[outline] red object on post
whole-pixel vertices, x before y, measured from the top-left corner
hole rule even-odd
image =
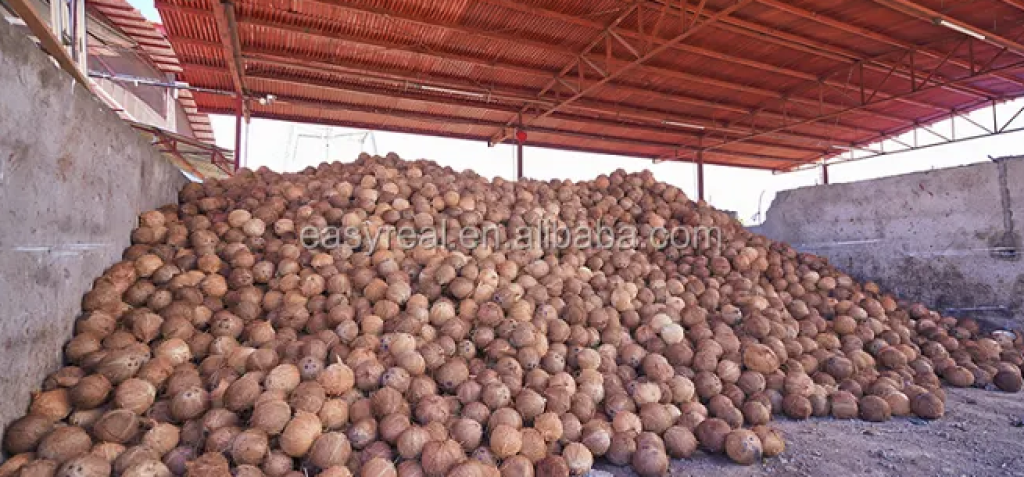
[[[524,130],[520,129],[516,131],[515,136],[517,141],[521,144],[526,142],[527,138],[527,134]]]

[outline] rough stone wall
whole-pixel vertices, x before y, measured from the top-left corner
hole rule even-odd
[[[955,315],[972,316],[987,319],[1000,326],[1024,327],[1024,264],[1021,238],[1024,226],[1024,160],[1023,156],[1002,158],[993,162],[916,173],[868,181],[803,188],[779,193],[767,213],[765,223],[753,230],[774,239],[789,242],[800,250],[826,256],[836,265],[859,278],[874,280],[903,298],[917,300]]]
[[[82,296],[105,268],[117,261],[128,244],[138,213],[175,201],[177,191],[187,182],[183,175],[81,85],[77,85],[28,39],[0,20],[0,347],[0,428],[25,411],[32,391],[60,364],[62,345],[70,338],[74,320],[79,315]]]

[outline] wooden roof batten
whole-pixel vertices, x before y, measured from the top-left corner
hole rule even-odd
[[[250,100],[266,93],[295,100],[268,107],[248,101],[256,116],[296,117],[339,124],[376,124],[384,130],[414,130],[450,137],[505,141],[523,113],[522,125],[537,132],[530,139],[554,148],[599,151],[656,158],[704,150],[706,159],[748,167],[791,168],[788,164],[813,162],[838,154],[833,145],[850,147],[984,104],[1024,96],[1024,78],[1018,73],[1019,35],[1024,34],[1023,0],[977,0],[979,7],[942,9],[955,25],[976,30],[991,41],[928,25],[936,23],[929,10],[916,9],[931,0],[852,0],[839,6],[820,0],[801,0],[799,6],[778,0],[646,0],[571,2],[567,0],[292,0],[289,7],[277,0],[233,0],[237,39],[229,62],[212,18],[221,0],[157,0],[169,37],[182,62],[186,82],[218,90],[237,87],[229,66],[235,62],[240,77],[251,76],[252,84],[243,84],[240,96]],[[201,93],[195,101],[202,112],[230,108],[227,98]],[[868,22],[845,22],[861,6]],[[972,25],[988,24],[990,17],[997,37]],[[311,107],[320,100],[329,103],[330,114]]]

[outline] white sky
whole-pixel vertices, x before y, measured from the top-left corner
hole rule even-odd
[[[1024,154],[1024,131],[844,164],[829,166],[830,183],[848,182],[930,169],[949,167],[985,161],[992,157]],[[529,147],[528,142],[524,154],[524,175],[536,179],[568,178],[583,181],[620,168],[629,171],[651,170],[658,179],[680,187],[691,197],[696,197],[696,167],[687,163],[653,163],[649,160],[625,157],[568,152]],[[777,191],[818,184],[821,180],[820,169],[783,174],[745,169],[705,166],[705,191],[708,202],[721,209],[736,211],[745,223],[756,223],[755,216],[763,217]],[[248,166],[255,168],[263,165],[279,171],[295,171],[321,162],[326,158],[352,161],[362,149],[360,144],[352,141],[302,139],[296,147],[290,145],[296,129],[292,123],[259,119],[254,119],[249,126],[248,140],[243,145]],[[384,132],[374,132],[378,154],[394,152],[407,159],[429,159],[456,169],[473,169],[483,176],[512,178],[513,174],[513,147],[505,144],[490,148],[485,143]],[[211,119],[218,146],[234,149],[235,121],[233,117],[213,115]],[[160,20],[151,0],[128,0],[154,23]],[[1024,106],[1024,99],[998,106],[998,116],[1003,123]],[[959,118],[956,122],[957,138],[977,135],[982,131]],[[991,110],[987,108],[970,115],[973,120],[987,126],[992,124]],[[950,120],[934,126],[934,131],[951,136]],[[925,132],[918,132],[921,145],[936,142],[937,138]],[[323,133],[323,127],[307,126],[300,128],[300,133]],[[1023,113],[1008,129],[1024,127]],[[334,128],[328,136],[360,131]],[[904,135],[904,141],[910,143],[911,133]],[[891,151],[893,144],[886,143],[886,149]],[[365,150],[372,153],[368,142]]]

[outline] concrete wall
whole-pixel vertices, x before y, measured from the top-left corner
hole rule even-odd
[[[186,181],[181,173],[81,86],[77,85],[29,40],[0,20],[0,371],[0,427],[25,412],[31,391],[40,385],[45,375],[59,367],[62,346],[71,336],[73,321],[80,312],[81,297],[105,268],[118,260],[128,241],[138,213],[175,201],[177,191]]]
[[[789,242],[800,250],[826,256],[836,265],[859,278],[874,280],[904,298],[918,300],[951,313],[988,319],[1001,326],[1024,326],[1024,263],[1021,259],[1021,237],[1024,218],[1024,156],[980,164],[910,174],[868,181],[803,188],[779,193],[767,213],[765,223],[754,230],[773,239]]]

